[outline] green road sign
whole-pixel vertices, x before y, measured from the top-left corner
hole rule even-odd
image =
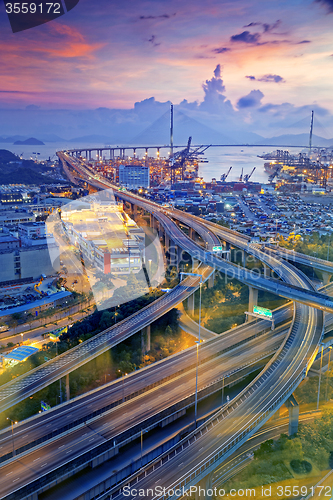
[[[270,319],[272,319],[272,311],[269,309],[257,306],[254,306],[253,309],[253,313],[261,316],[266,317]]]
[[[212,250],[214,252],[221,252],[222,250],[222,246],[214,246]]]

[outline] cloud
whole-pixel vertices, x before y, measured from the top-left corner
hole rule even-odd
[[[329,14],[333,12],[333,0],[315,0],[315,3],[319,3],[326,7]]]
[[[156,43],[156,36],[154,35],[153,34],[149,40],[148,38],[148,42],[149,42],[155,47],[160,45],[160,43]]]
[[[258,81],[265,82],[271,82],[278,83],[285,82],[285,81],[281,76],[277,75],[269,74],[267,74],[262,77],[258,79]]]
[[[209,112],[216,113],[223,107],[226,102],[226,98],[223,94],[226,90],[221,77],[221,65],[219,64],[215,67],[214,75],[210,80],[206,80],[202,87],[204,91],[204,99],[200,106],[201,109]]]
[[[311,41],[309,40],[303,40],[299,42],[296,43],[299,44],[304,44],[311,43]]]
[[[147,16],[146,16],[143,15],[138,18],[141,20],[148,20],[165,19],[169,19],[177,15],[174,13],[170,15],[168,14],[164,14],[156,16],[151,15]]]
[[[271,24],[263,23],[262,25],[264,29],[264,32],[270,32],[275,29],[281,24],[281,20],[277,20],[275,23]]]
[[[261,35],[258,33],[251,34],[249,31],[245,31],[241,33],[236,35],[231,36],[230,41],[233,42],[238,42],[252,44],[258,44],[260,40]]]
[[[257,78],[254,76],[253,75],[247,76],[245,77],[252,81],[257,81],[269,83],[271,82],[275,83],[279,83],[283,82],[284,83],[285,81],[281,76],[272,74],[267,74],[259,78]]]
[[[264,94],[259,90],[252,90],[249,94],[245,96],[240,98],[237,103],[238,108],[241,109],[246,108],[259,107],[261,104],[261,100],[264,96]]]
[[[278,20],[272,24],[265,23],[259,22],[252,22],[247,25],[243,26],[244,28],[258,26],[262,26],[264,31],[264,33],[270,32],[275,29],[281,24],[281,20]]]
[[[225,47],[217,47],[219,48],[212,49],[212,52],[219,54],[221,54],[229,51],[232,49]]]
[[[220,64],[218,64],[215,69],[214,72],[214,77],[217,78],[221,78],[221,68]],[[223,89],[224,90],[225,90],[224,86]]]

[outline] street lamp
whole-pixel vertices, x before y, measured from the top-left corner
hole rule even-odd
[[[11,422],[12,435],[13,449],[13,455],[14,457],[16,453],[15,453],[14,436],[13,428],[14,424],[16,424],[19,422],[15,421],[14,421],[8,417],[7,416],[7,420],[10,420]]]
[[[317,405],[316,409],[318,410],[319,409],[320,393],[321,378],[322,370],[323,352],[323,343],[321,346],[321,350],[320,367],[319,379],[318,386],[317,404]]]
[[[123,373],[121,370],[117,370],[121,373],[122,373],[122,402],[124,403],[125,400],[124,395],[124,377],[127,376],[127,373]]]
[[[149,432],[146,430],[141,429],[141,454],[140,467],[142,467],[143,450],[143,433],[145,432]]]
[[[326,386],[325,397],[326,402],[328,399],[328,384],[329,372],[330,362],[330,358],[331,354],[332,346],[329,346],[329,356],[327,372]]]

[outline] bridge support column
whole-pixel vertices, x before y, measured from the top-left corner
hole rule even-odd
[[[137,221],[138,217],[137,209],[137,205],[133,204],[131,204],[131,211],[133,215],[133,220],[136,221]]]
[[[192,272],[194,273],[196,272],[199,265],[199,261],[196,259],[192,257]]]
[[[178,246],[177,249],[177,264],[179,272],[184,271],[185,269],[185,262],[184,255],[185,257],[185,252],[182,248]]]
[[[322,274],[323,280],[323,284],[326,285],[330,282],[332,275],[325,271],[323,271]]]
[[[242,264],[245,269],[246,265],[247,255],[245,251],[243,249],[242,256]]]
[[[195,232],[192,227],[189,228],[189,232],[188,234],[191,239],[194,239]]]
[[[156,229],[156,221],[153,215],[151,213],[150,216],[150,226],[152,229]]]
[[[248,310],[249,312],[253,312],[253,308],[256,304],[257,306],[258,296],[258,289],[251,286],[249,286],[249,305]],[[251,318],[250,315],[249,317],[248,315],[248,322]]]
[[[151,327],[149,324],[148,326],[141,330],[141,345],[143,353],[150,351],[151,347]]]
[[[177,246],[174,242],[170,240],[169,251],[169,256],[170,254],[169,260],[170,266],[175,266],[178,270],[179,265],[178,258],[178,250],[179,250]]]
[[[193,294],[189,296],[187,300],[188,312],[189,313],[192,315],[194,314],[194,310],[195,298],[194,292]]]
[[[70,393],[69,378],[69,374],[67,374],[66,377],[66,401],[69,401],[70,399]]]
[[[212,482],[213,472],[211,472],[196,485],[197,489],[195,493],[195,500],[211,500],[213,497],[213,489]]]
[[[289,415],[289,434],[290,436],[296,433],[297,433],[298,429],[299,413],[299,406],[296,400],[292,394],[288,400],[287,400],[285,404],[288,409]]]
[[[208,280],[208,288],[213,288],[214,286],[215,274],[215,270],[211,275]]]

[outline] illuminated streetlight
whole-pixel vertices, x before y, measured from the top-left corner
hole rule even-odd
[[[19,422],[15,421],[14,421],[8,417],[7,416],[7,420],[10,420],[11,422],[12,435],[13,449],[13,455],[14,457],[16,453],[15,453],[14,436],[13,428],[14,424],[16,424]]]

